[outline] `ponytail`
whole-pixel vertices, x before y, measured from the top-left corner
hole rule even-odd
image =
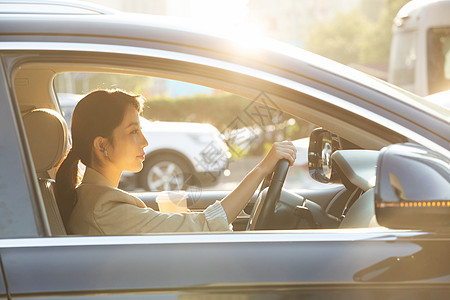
[[[75,190],[76,186],[80,183],[80,178],[78,170],[78,163],[80,159],[76,152],[72,149],[68,153],[66,157],[58,169],[56,176],[56,188],[55,192],[57,204],[61,215],[62,220],[67,230],[68,227],[68,223],[71,213],[76,201],[76,194]]]

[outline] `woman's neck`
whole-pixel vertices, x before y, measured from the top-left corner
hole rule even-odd
[[[113,186],[117,188],[119,184],[120,179],[122,172],[121,170],[118,170],[112,166],[107,166],[103,165],[101,166],[97,164],[92,164],[91,168],[103,175]]]

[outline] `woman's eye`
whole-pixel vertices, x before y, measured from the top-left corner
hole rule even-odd
[[[133,134],[140,134],[142,129],[143,128],[139,128],[134,130],[130,133]]]

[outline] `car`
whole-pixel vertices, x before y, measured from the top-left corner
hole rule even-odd
[[[153,298],[266,298],[371,299],[385,298],[422,299],[446,299],[450,293],[450,178],[450,111],[408,92],[345,66],[295,47],[270,40],[238,39],[161,17],[130,15],[11,15],[0,15],[0,268],[0,299],[33,298],[96,298],[100,299]],[[292,170],[282,160],[233,224],[234,232],[148,234],[113,236],[69,235],[62,224],[52,189],[55,170],[69,146],[67,130],[54,87],[54,76],[67,72],[116,73],[180,80],[222,90],[242,97],[242,110],[234,111],[230,101],[213,100],[195,107],[196,117],[226,124],[266,125],[279,119],[274,114],[300,119],[311,124],[298,129],[311,128],[307,156],[310,175],[321,184],[313,188],[283,189],[282,183]],[[229,194],[230,190],[188,190],[188,205],[191,212],[199,211]],[[150,208],[157,209],[156,192],[136,192]]]
[[[144,149],[146,157],[143,170],[139,173],[125,172],[121,178],[121,186],[125,187],[130,185],[134,187],[139,187],[149,191],[180,190],[191,186],[204,187],[215,186],[227,167],[230,154],[226,144],[217,128],[209,124],[182,122],[164,122],[156,121],[152,122],[140,116],[142,131],[146,139],[152,142]],[[70,124],[72,113],[76,104],[84,95],[57,93],[61,110],[67,124]],[[217,158],[216,163],[206,164],[199,164],[208,148],[214,149]]]

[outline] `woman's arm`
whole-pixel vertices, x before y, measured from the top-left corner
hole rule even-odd
[[[296,147],[290,142],[285,141],[278,143],[274,143],[268,153],[261,162],[257,164],[228,196],[221,200],[221,203],[227,216],[228,222],[232,223],[234,220],[245,207],[252,197],[263,178],[273,171],[276,164],[279,160],[284,158],[290,160],[290,166],[292,166],[296,157]]]

